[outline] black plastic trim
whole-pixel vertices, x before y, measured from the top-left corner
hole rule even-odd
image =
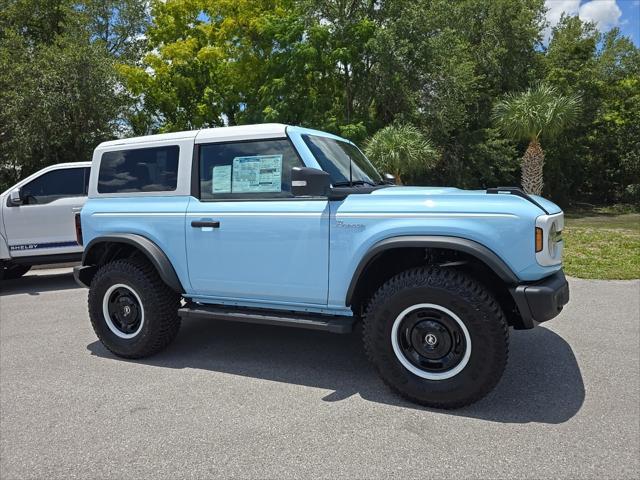
[[[85,288],[89,288],[91,281],[95,275],[98,269],[98,267],[94,265],[89,266],[75,266],[73,269],[73,275],[75,280],[78,285]]]
[[[138,249],[145,255],[155,268],[163,281],[171,288],[178,293],[184,293],[185,291],[169,259],[159,246],[150,240],[140,235],[132,234],[121,233],[100,236],[92,239],[86,247],[82,259],[82,266],[96,265],[98,260],[92,258],[92,248],[102,243],[121,243],[134,246]]]
[[[379,185],[373,186],[331,187],[329,190],[328,196],[329,200],[343,200],[352,194],[369,194],[377,190],[390,187],[392,185],[384,183]]]
[[[200,189],[199,168],[200,144],[194,144],[192,155],[191,183],[191,196],[198,199],[200,198]]]
[[[521,197],[540,208],[545,214],[550,214],[547,210],[529,195],[520,188],[518,187],[494,187],[486,189],[486,194],[510,194]]]
[[[386,239],[379,242],[369,249],[360,262],[354,273],[346,295],[346,305],[350,307],[352,298],[361,275],[369,263],[381,253],[387,250],[398,248],[416,247],[449,249],[463,252],[471,255],[484,263],[508,285],[517,285],[519,280],[509,267],[492,251],[486,247],[474,241],[458,237],[442,236],[400,236]]]
[[[541,280],[536,282],[524,283],[510,289],[511,293],[522,318],[522,329],[529,329],[534,327],[540,323],[547,321],[557,316],[568,302],[570,297],[568,282],[562,270]]]
[[[219,228],[220,226],[220,222],[218,221],[201,221],[195,220],[191,222],[191,227],[196,228]]]

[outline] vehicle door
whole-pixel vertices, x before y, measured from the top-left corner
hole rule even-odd
[[[237,299],[243,301],[277,304],[295,303],[300,304],[326,305],[328,287],[329,210],[327,198],[295,198],[291,193],[291,168],[304,165],[288,138],[247,141],[203,144],[196,146],[196,155],[199,192],[189,203],[186,226],[186,239],[189,274],[192,287],[198,295],[222,300]]]
[[[74,210],[82,206],[86,200],[89,171],[89,167],[72,167],[50,170],[21,186],[22,204],[13,204],[6,202],[2,205],[5,229],[9,248],[12,257],[50,255],[74,253],[83,250],[76,240]]]

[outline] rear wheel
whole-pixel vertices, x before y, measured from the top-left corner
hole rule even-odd
[[[180,296],[164,284],[153,267],[146,262],[137,260],[118,260],[101,267],[91,282],[88,299],[90,319],[96,334],[105,347],[118,356],[129,358],[142,358],[158,352],[167,346],[177,335],[180,325],[180,319],[177,313],[179,306]]]
[[[504,315],[498,304],[481,284],[459,272],[434,268],[419,268],[403,272],[383,284],[370,302],[364,320],[363,333],[366,352],[382,378],[391,388],[407,399],[426,406],[441,408],[458,408],[479,400],[497,384],[505,368],[508,354],[508,330]]]
[[[27,273],[31,269],[31,265],[23,265],[10,263],[0,268],[0,279],[16,279],[21,277]]]

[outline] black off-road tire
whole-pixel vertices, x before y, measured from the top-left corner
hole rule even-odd
[[[381,286],[369,303],[363,321],[363,337],[366,354],[385,383],[392,389],[408,400],[428,407],[449,409],[462,407],[475,402],[483,397],[495,387],[504,372],[508,355],[508,326],[502,309],[483,285],[469,276],[455,270],[425,267],[408,270],[393,277]],[[393,324],[404,310],[416,304],[433,304],[441,306],[453,312],[465,325],[471,340],[471,351],[466,364],[460,372],[447,379],[426,379],[413,373],[404,366],[394,351],[391,338]]]
[[[88,298],[89,315],[95,333],[106,348],[118,356],[131,359],[147,357],[160,351],[170,344],[176,337],[180,327],[180,317],[177,315],[181,297],[163,282],[152,265],[144,261],[121,259],[104,265],[98,271],[91,282]],[[103,310],[103,299],[111,286],[122,284],[133,290],[139,296],[144,314],[144,321],[139,332],[132,338],[121,338],[112,331],[107,323]]]
[[[31,269],[31,265],[9,264],[8,266],[4,266],[0,267],[0,280],[5,280],[16,279],[21,277],[27,273]]]

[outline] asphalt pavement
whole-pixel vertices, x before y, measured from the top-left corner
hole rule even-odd
[[[86,290],[76,287],[68,270],[35,270],[22,279],[5,282],[0,293],[0,479],[98,478],[102,479],[179,478],[636,478],[640,477],[640,281],[594,281],[570,279],[572,300],[559,317],[531,331],[512,332],[509,365],[500,383],[488,397],[469,407],[454,411],[429,410],[401,400],[384,386],[365,360],[358,332],[347,336],[285,328],[199,320],[185,321],[176,342],[159,355],[139,361],[126,361],[113,356],[96,339],[87,317]]]

